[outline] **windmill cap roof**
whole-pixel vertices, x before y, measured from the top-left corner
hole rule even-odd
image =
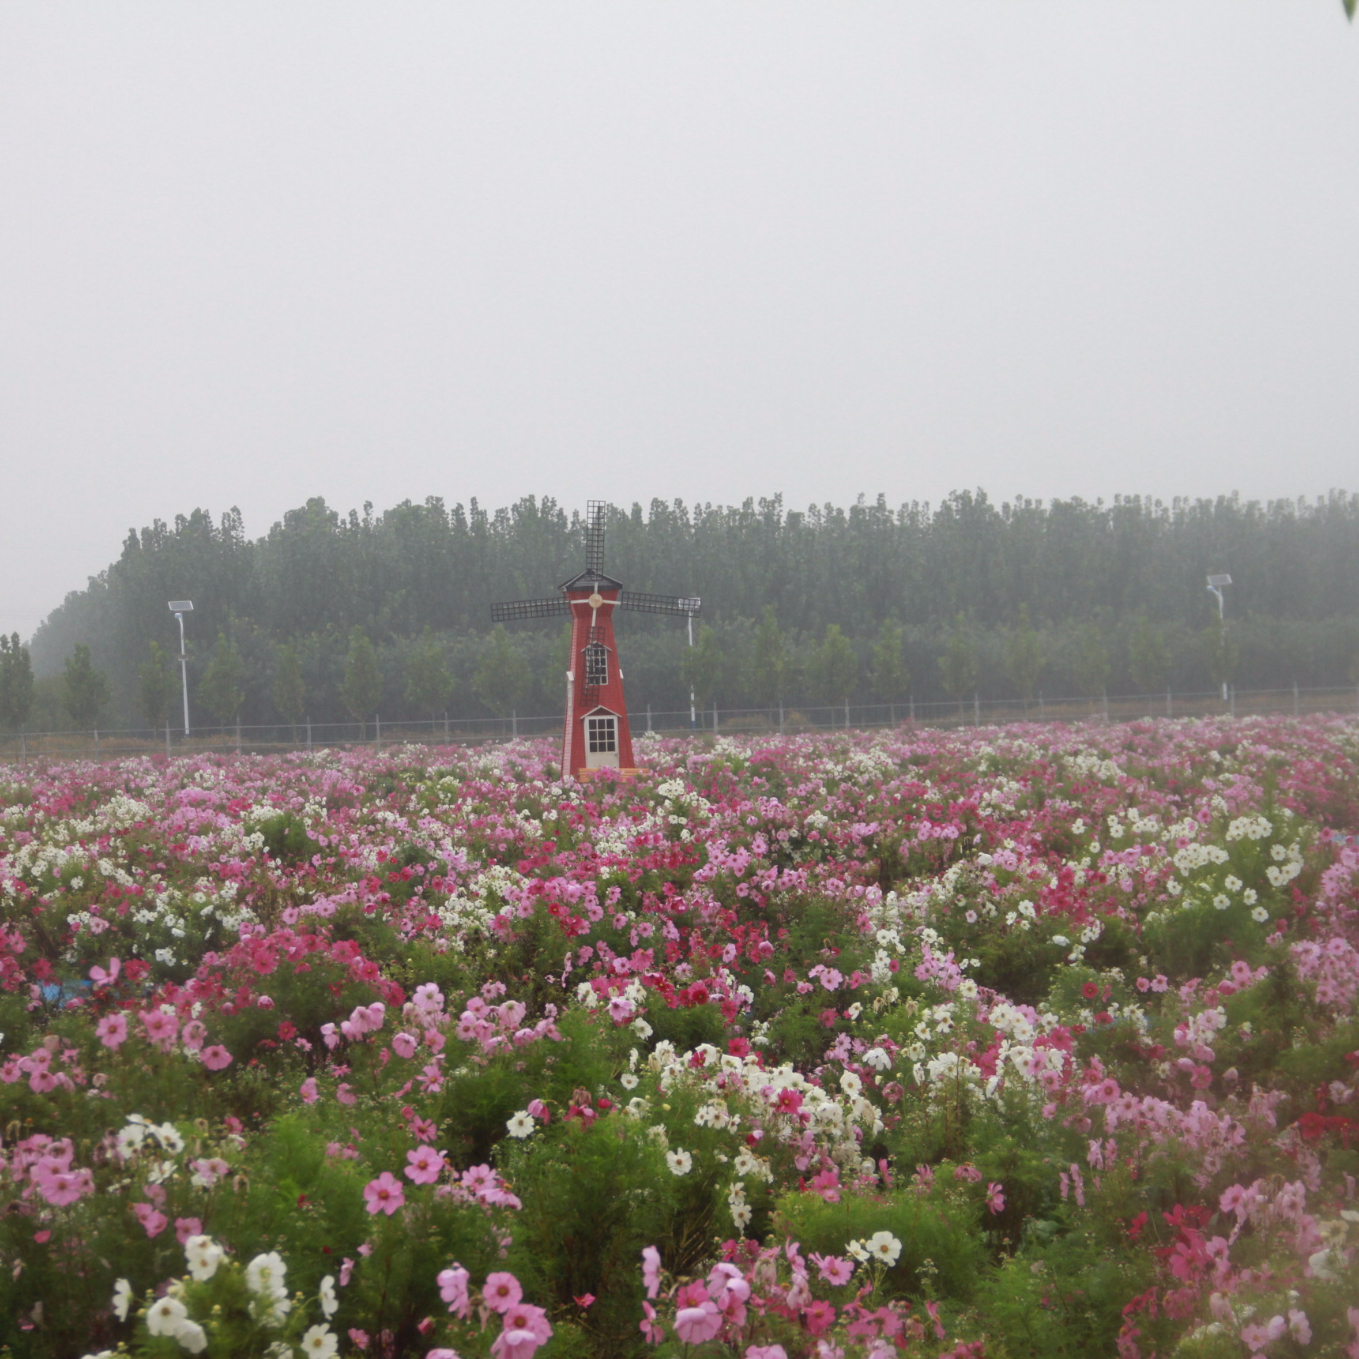
[[[619,590],[623,588],[622,583],[597,571],[587,569],[558,587],[564,591],[588,590],[592,591]]]

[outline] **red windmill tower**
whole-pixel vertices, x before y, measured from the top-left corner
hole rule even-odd
[[[561,765],[564,776],[578,777],[587,770],[632,768],[634,761],[623,688],[623,678],[615,643],[612,616],[617,608],[692,618],[700,612],[701,602],[697,597],[681,598],[629,591],[603,572],[606,504],[600,501],[588,502],[585,529],[586,565],[583,571],[559,586],[560,597],[492,604],[491,621],[500,622],[555,615],[569,615],[572,625],[569,668],[566,673],[566,712]]]

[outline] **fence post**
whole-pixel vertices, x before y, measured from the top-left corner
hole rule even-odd
[[[517,709],[512,709],[512,739],[517,739]]]
[[[979,693],[974,689],[974,726],[980,726],[979,707]]]
[[[1107,689],[1103,695],[1103,722],[1107,725],[1109,721],[1109,711]]]
[[[1038,695],[1040,714],[1040,720],[1045,720],[1045,704],[1043,694],[1041,690]]]
[[[652,730],[652,711],[651,704],[648,703],[646,711],[646,730],[649,735]]]
[[[1166,692],[1166,714],[1167,718],[1173,717],[1172,702],[1172,692],[1169,685]]]
[[[914,697],[912,693],[909,697],[909,719],[913,724],[915,720],[915,712]]]
[[[165,739],[166,755],[168,759],[171,755],[171,743],[170,724],[167,722],[165,729]]]
[[[99,732],[97,726],[93,732],[94,738],[95,758],[97,762],[100,757],[100,751]]]
[[[1299,687],[1296,678],[1293,682],[1293,714],[1295,718],[1299,715]]]
[[[312,729],[309,714],[306,718],[307,750],[311,752],[312,746]]]
[[[20,733],[21,739],[21,760],[26,761],[26,735],[22,728]]]
[[[718,709],[715,701],[712,709],[713,719],[713,730],[715,734],[718,730],[719,721],[718,714]]]
[[[778,728],[780,736],[784,734],[785,724],[785,706],[781,699],[779,705],[779,724]]]
[[[235,753],[239,756],[241,752],[241,730],[239,716],[237,716],[235,723]]]
[[[379,753],[381,749],[381,731],[380,714],[375,714],[375,748]]]

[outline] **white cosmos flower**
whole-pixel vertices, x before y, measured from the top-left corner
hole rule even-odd
[[[1263,906],[1256,906],[1251,913],[1252,919],[1258,923],[1263,923],[1269,919],[1269,913]]]
[[[688,1173],[692,1166],[692,1158],[689,1152],[682,1150],[672,1151],[666,1153],[667,1164],[674,1175],[681,1176]]]
[[[145,1314],[148,1331],[153,1336],[165,1335],[173,1338],[188,1319],[187,1307],[176,1298],[165,1296],[155,1301]]]
[[[186,1349],[195,1354],[203,1352],[207,1345],[207,1335],[202,1326],[191,1320],[185,1319],[174,1334],[174,1338]]]
[[[630,1071],[622,1074],[619,1079],[623,1088],[630,1091],[636,1088],[639,1083],[638,1077]]]
[[[321,1308],[326,1318],[332,1317],[338,1309],[338,1299],[335,1291],[333,1275],[325,1275],[321,1281],[319,1292],[319,1299]]]
[[[286,1294],[286,1264],[276,1251],[258,1255],[251,1260],[246,1268],[246,1284],[252,1293],[276,1297]]]
[[[866,1243],[868,1253],[871,1257],[880,1261],[890,1267],[899,1259],[903,1244],[887,1230],[876,1232]]]
[[[119,1321],[126,1321],[131,1303],[134,1297],[129,1281],[125,1278],[121,1278],[116,1281],[112,1299],[112,1307]]]
[[[220,1263],[224,1256],[224,1251],[209,1235],[194,1235],[186,1239],[184,1247],[189,1270],[195,1281],[206,1281],[214,1276]]]
[[[302,1353],[312,1359],[330,1359],[337,1354],[338,1339],[325,1325],[315,1325],[308,1329],[303,1336],[301,1342]]]
[[[518,1112],[509,1119],[506,1126],[511,1136],[521,1139],[526,1138],[532,1134],[535,1128],[535,1124],[532,1116],[526,1110]]]

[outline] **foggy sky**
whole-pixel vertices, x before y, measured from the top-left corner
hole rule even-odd
[[[533,492],[581,508],[587,498],[731,502],[781,491],[793,507],[884,492],[892,505],[981,485],[995,498],[1239,493],[1262,500],[1359,486],[1359,37],[1334,0],[943,2],[403,3],[33,3],[0,7],[0,631],[29,635],[47,612],[116,556],[129,527],[239,504],[251,537],[314,494],[340,510],[435,495],[496,507]]]

